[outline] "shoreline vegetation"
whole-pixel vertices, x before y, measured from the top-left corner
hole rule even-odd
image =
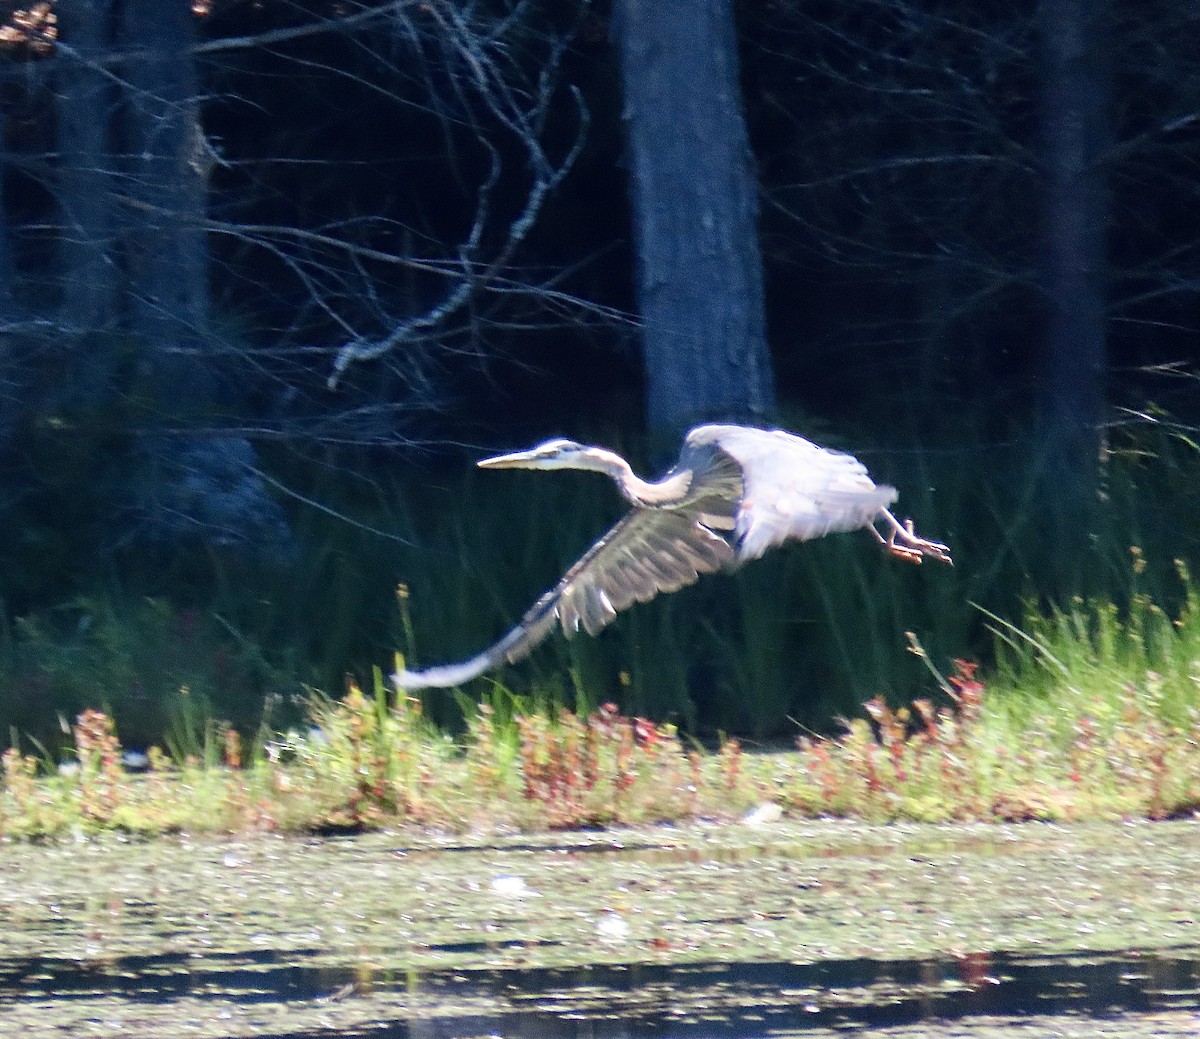
[[[1070,610],[1030,614],[1020,628],[994,617],[997,661],[985,677],[973,663],[959,660],[945,677],[910,632],[910,649],[926,664],[938,694],[895,708],[876,696],[836,736],[800,735],[791,750],[761,752],[729,737],[709,749],[682,737],[675,727],[620,714],[615,706],[565,708],[519,700],[497,685],[478,702],[461,699],[465,730],[454,736],[430,721],[421,699],[395,696],[378,670],[371,689],[353,686],[341,701],[311,694],[307,727],[245,741],[233,727],[213,720],[192,726],[186,745],[150,749],[142,761],[124,752],[110,716],[96,708],[82,711],[71,728],[74,754],[62,763],[10,746],[1,759],[0,837],[42,840],[111,831],[143,836],[177,832],[358,832],[409,825],[447,832],[557,830],[706,820],[763,823],[780,818],[845,817],[867,822],[1063,821],[1188,818],[1200,811],[1200,629],[1195,588],[1181,563],[1184,600],[1173,617],[1142,595],[1123,614],[1108,604],[1075,601]]]

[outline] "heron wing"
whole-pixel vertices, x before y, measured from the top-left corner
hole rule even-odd
[[[636,508],[624,517],[569,569],[560,581],[529,609],[516,627],[488,650],[463,663],[398,674],[394,680],[402,689],[457,686],[495,667],[523,659],[559,625],[568,638],[581,629],[594,636],[634,602],[647,602],[659,593],[672,592],[695,582],[701,574],[714,572],[737,561],[731,544],[711,527],[732,526],[732,519],[723,524],[722,516],[731,517],[731,507],[714,496],[704,496],[676,509]]]
[[[555,588],[548,592],[529,612],[522,623],[528,623],[547,613],[552,613],[568,636],[581,628],[591,635],[599,633],[617,614],[636,602],[646,602],[658,594],[672,592],[695,582],[701,574],[713,572],[735,561],[734,553],[727,540],[702,521],[719,517],[703,512],[698,502],[679,509],[635,509],[619,522],[571,568]]]
[[[849,531],[867,526],[898,497],[894,488],[873,483],[864,465],[852,455],[823,448],[801,437],[783,431],[726,425],[699,426],[688,435],[688,446],[695,450],[716,448],[734,459],[741,468],[743,490],[735,519],[739,559],[757,558],[771,547],[790,539],[809,540],[834,532]]]

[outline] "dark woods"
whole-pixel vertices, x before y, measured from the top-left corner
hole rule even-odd
[[[650,460],[671,454],[679,428],[702,418],[776,422],[862,456],[931,533],[955,543],[957,575],[893,574],[859,544],[796,551],[716,591],[643,611],[601,647],[561,647],[514,682],[551,681],[703,728],[727,725],[765,733],[919,679],[903,664],[903,628],[926,624],[927,643],[958,656],[981,648],[968,600],[1011,613],[1025,596],[1128,595],[1128,547],[1145,544],[1152,569],[1195,549],[1194,367],[1200,263],[1200,13],[1180,0],[744,2],[546,3],[529,0],[45,0],[0,5],[0,474],[1,720],[34,730],[87,703],[106,700],[149,735],[196,709],[249,719],[308,681],[336,690],[343,674],[389,663],[393,648],[444,660],[499,633],[610,518],[606,489],[553,478],[463,478],[474,454],[559,433],[603,440]],[[855,639],[894,646],[865,667]],[[747,689],[774,689],[772,706],[756,706]]]

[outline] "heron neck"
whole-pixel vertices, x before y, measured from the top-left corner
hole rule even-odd
[[[606,473],[616,482],[624,497],[634,505],[653,508],[671,505],[679,502],[686,494],[692,479],[692,473],[687,470],[672,474],[657,482],[643,480],[635,474],[626,460],[615,453],[600,449],[591,457],[596,469]]]

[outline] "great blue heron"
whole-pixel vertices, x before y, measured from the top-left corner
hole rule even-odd
[[[570,568],[555,587],[541,597],[506,636],[484,652],[464,662],[394,675],[400,689],[457,686],[497,666],[521,660],[559,624],[568,638],[581,629],[594,636],[629,606],[694,583],[701,574],[732,568],[787,540],[809,540],[834,532],[868,529],[890,553],[917,564],[925,557],[951,563],[947,546],[917,536],[911,522],[900,523],[887,508],[898,498],[894,488],[872,482],[864,465],[851,455],[822,448],[792,433],[733,425],[702,425],[689,431],[678,462],[660,482],[640,480],[621,456],[607,449],[555,438],[530,450],[483,459],[476,464],[483,468],[574,469],[598,471],[611,477],[633,508]],[[886,523],[886,536],[875,527],[877,520]]]

